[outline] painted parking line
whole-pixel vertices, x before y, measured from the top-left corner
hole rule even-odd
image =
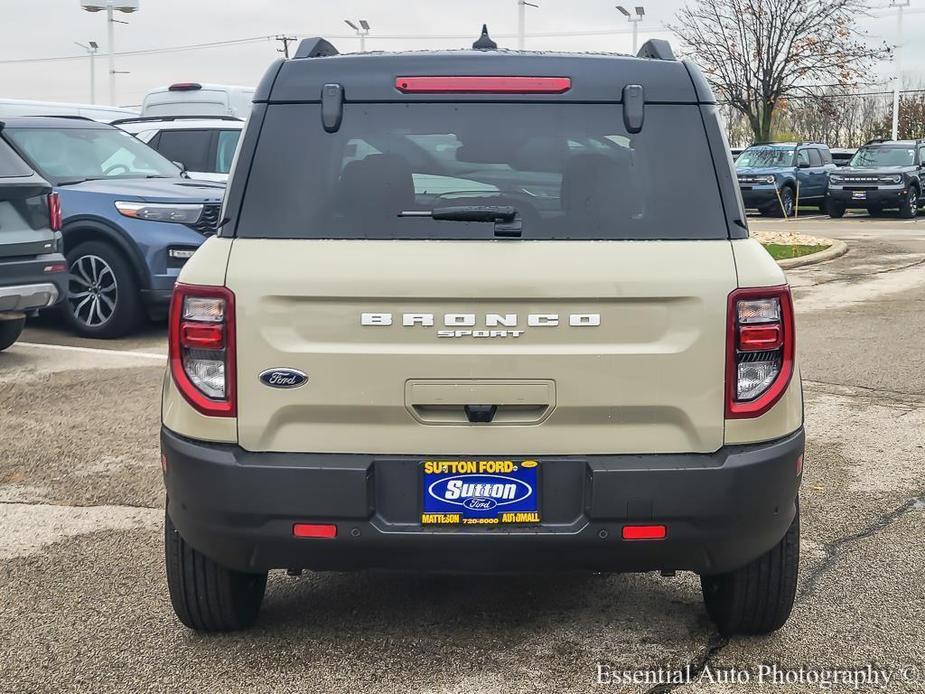
[[[163,354],[125,350],[106,349],[66,345],[59,345],[38,343],[22,342],[16,342],[15,345],[19,347],[58,350],[69,351],[88,354],[109,355],[115,355],[165,361],[167,357]]]

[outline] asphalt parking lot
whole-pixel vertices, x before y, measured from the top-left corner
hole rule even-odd
[[[925,220],[878,219],[850,214],[837,222],[814,214],[797,221],[754,219],[753,229],[787,229],[844,239],[850,252],[832,262],[792,270],[806,400],[807,451],[802,506],[802,574],[797,606],[788,625],[770,637],[721,639],[704,613],[698,580],[692,575],[441,577],[370,574],[271,575],[264,611],[255,629],[239,634],[203,637],[183,629],[170,610],[162,565],[163,496],[157,450],[158,401],[166,341],[164,326],[153,326],[140,336],[112,343],[74,339],[46,320],[28,328],[21,343],[0,357],[0,692],[413,692],[758,691],[758,666],[775,664],[782,671],[880,668],[892,673],[886,691],[925,691],[925,349]],[[615,671],[688,667],[699,681],[692,684],[598,684],[599,666]],[[752,673],[747,684],[715,684],[702,675],[733,669]],[[819,686],[807,682],[783,686],[780,691],[819,691]]]

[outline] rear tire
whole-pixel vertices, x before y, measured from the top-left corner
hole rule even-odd
[[[128,261],[110,244],[98,241],[90,241],[80,244],[67,252],[66,257],[72,278],[69,282],[67,298],[62,304],[61,309],[70,327],[82,337],[108,339],[121,337],[135,331],[140,325],[145,315],[137,282]]]
[[[784,538],[768,552],[741,568],[724,574],[700,577],[707,612],[723,635],[741,634],[746,635],[768,634],[780,628],[787,620],[791,613],[795,599],[799,565],[799,504],[797,513]]]
[[[251,626],[256,619],[264,597],[267,578],[267,573],[250,574],[236,571],[223,567],[188,545],[176,529],[169,516],[165,512],[165,553],[167,580],[172,606],[179,620],[190,629],[206,632],[232,631]]]
[[[904,219],[908,219],[915,218],[917,214],[919,191],[913,186],[909,186],[909,192],[905,199],[901,204],[899,208],[899,216]]]
[[[26,321],[25,317],[6,320],[0,318],[0,351],[7,349],[15,343],[23,331]]]

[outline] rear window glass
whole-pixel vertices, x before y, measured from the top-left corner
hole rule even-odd
[[[15,177],[26,177],[32,175],[33,171],[6,142],[0,139],[0,178]]]
[[[210,155],[211,143],[213,134],[211,130],[163,130],[160,136],[156,148],[163,156],[172,161],[182,163],[187,170],[197,172],[210,172],[214,170]]]
[[[523,239],[677,239],[727,238],[727,228],[700,111],[696,105],[646,105],[644,129],[638,134],[626,133],[620,104],[515,104],[485,103],[345,104],[342,125],[336,134],[323,131],[319,104],[269,104],[242,203],[236,234],[243,237],[452,239],[493,238],[493,223],[434,220],[418,216],[399,217],[399,213],[453,206],[513,206],[522,217]]]

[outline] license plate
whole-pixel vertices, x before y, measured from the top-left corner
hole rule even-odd
[[[540,464],[536,460],[528,459],[448,460],[434,459],[423,461],[422,488],[423,498],[421,520],[422,525],[490,525],[535,524],[540,522],[539,497]]]
[[[866,199],[866,191],[853,191],[852,194],[852,199],[858,200],[862,200]]]

